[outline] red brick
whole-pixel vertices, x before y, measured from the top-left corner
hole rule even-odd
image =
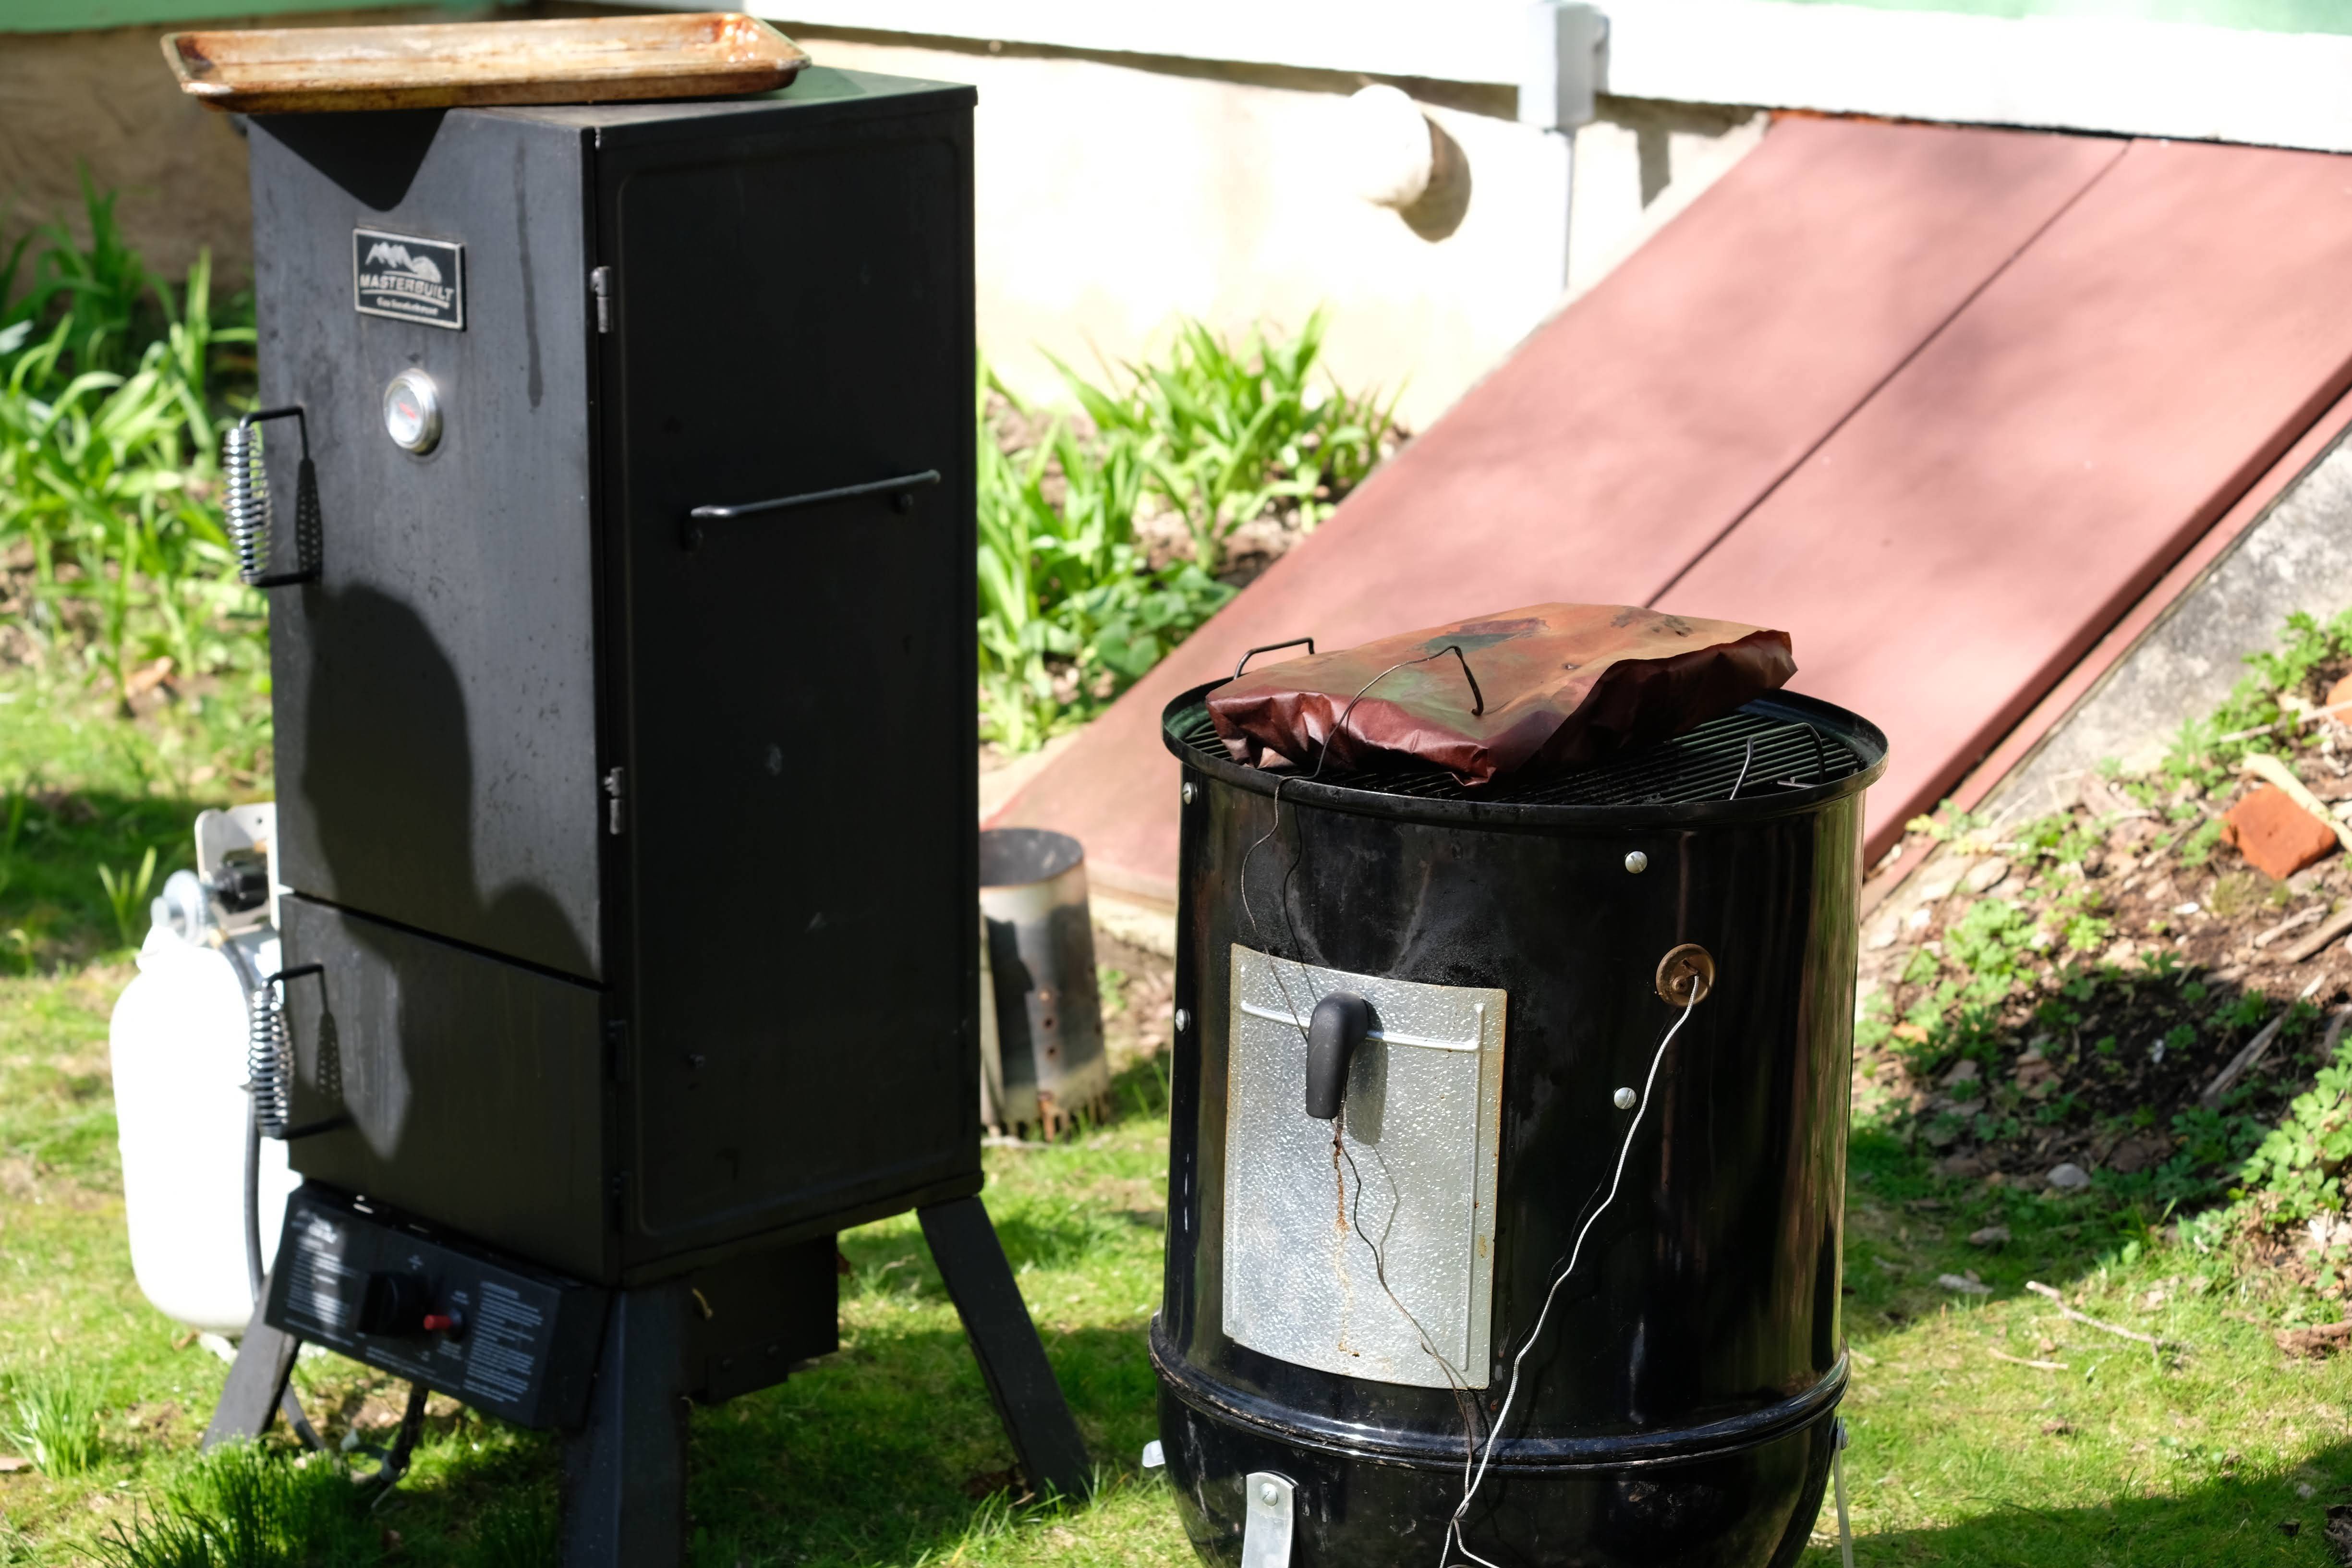
[[[2328,715],[2342,722],[2352,724],[2352,674],[2348,674],[2334,683],[2323,700],[2323,708]]]
[[[2282,789],[2263,784],[2241,800],[2224,817],[2224,838],[2237,847],[2248,862],[2273,879],[2282,879],[2319,860],[2338,844],[2333,830],[2294,802]]]

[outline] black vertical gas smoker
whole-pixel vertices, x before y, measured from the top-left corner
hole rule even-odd
[[[1840,1326],[1843,1190],[1864,790],[1885,768],[1885,738],[1855,715],[1791,694],[1764,697],[1671,741],[1567,774],[1466,790],[1447,772],[1246,767],[1227,757],[1200,689],[1167,708],[1163,738],[1183,765],[1169,1232],[1164,1306],[1151,1331],[1163,1442],[1186,1529],[1206,1561],[1251,1568],[1766,1568],[1793,1563],[1822,1503],[1846,1372]]]
[[[233,531],[271,606],[284,970],[257,994],[257,1115],[306,1179],[212,1436],[257,1432],[279,1403],[296,1342],[314,1342],[517,1421],[567,1430],[565,1562],[657,1565],[681,1554],[685,1405],[760,1389],[835,1345],[836,1231],[917,1209],[1031,1480],[1082,1489],[1087,1460],[979,1198],[970,88],[815,69],[776,94],[712,102],[257,117],[251,136],[263,409],[230,442]]]

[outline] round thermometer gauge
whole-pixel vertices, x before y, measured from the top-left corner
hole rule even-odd
[[[408,369],[394,376],[384,391],[383,405],[385,429],[396,445],[408,451],[421,454],[431,450],[437,442],[441,430],[441,411],[438,389],[432,378],[421,370]]]

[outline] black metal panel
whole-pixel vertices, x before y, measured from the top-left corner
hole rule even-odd
[[[837,1307],[840,1255],[835,1235],[825,1234],[794,1244],[728,1259],[683,1278],[697,1305],[686,1335],[682,1384],[696,1400],[713,1405],[780,1383],[797,1365],[839,1349]]]
[[[319,484],[320,584],[271,591],[281,879],[305,893],[583,977],[600,973],[599,830],[590,498],[590,379],[583,132],[512,114],[426,112],[261,118],[251,134],[263,403],[303,406]],[[462,243],[467,299],[463,331],[361,313],[353,307],[354,227]],[[440,444],[419,457],[386,435],[380,403],[391,377],[413,366],[433,376],[445,401]],[[281,421],[268,435],[275,509],[283,533],[295,515],[295,426]],[[279,541],[280,568],[292,564],[291,542]]]
[[[528,1426],[574,1425],[584,1410],[606,1300],[604,1292],[490,1253],[383,1205],[309,1184],[289,1200],[267,1301],[268,1324],[378,1368],[462,1398],[474,1406]]]
[[[1828,729],[1859,765],[1833,782],[1738,799],[1634,805],[1496,804],[1273,780],[1187,744],[1201,692],[1171,704],[1164,728],[1193,788],[1182,812],[1176,1004],[1192,1021],[1175,1044],[1165,1300],[1154,1338],[1170,1421],[1192,1435],[1169,1444],[1177,1482],[1213,1537],[1240,1520],[1237,1476],[1286,1447],[1325,1490],[1301,1492],[1301,1567],[1425,1557],[1459,1494],[1465,1417],[1453,1393],[1313,1371],[1235,1344],[1222,1329],[1229,950],[1234,942],[1319,966],[1507,994],[1491,1342],[1478,1431],[1490,1426],[1556,1275],[1607,1182],[1629,1122],[1613,1091],[1642,1084],[1675,1009],[1655,992],[1660,959],[1685,942],[1714,954],[1716,983],[1664,1056],[1616,1203],[1595,1223],[1577,1272],[1559,1292],[1496,1453],[1495,1533],[1474,1532],[1471,1546],[1496,1562],[1781,1562],[1791,1506],[1816,1506],[1827,1416],[1844,1385],[1839,1285],[1863,789],[1884,770],[1885,740],[1852,715],[1791,696],[1763,704]],[[1813,1435],[1760,1471],[1724,1470],[1748,1490],[1673,1552],[1661,1535],[1607,1540],[1607,1500],[1643,1468],[1764,1453],[1796,1421]],[[1380,1532],[1421,1522],[1412,1552]]]
[[[622,632],[626,860],[632,1077],[629,1258],[633,1264],[962,1180],[978,1186],[974,713],[970,91],[812,71],[788,94],[659,125],[618,126],[600,143],[601,255],[613,266],[614,310],[604,423]],[[689,542],[688,512],[935,472],[936,483],[706,524]]]
[[[1804,1552],[1830,1478],[1835,1417],[1825,1409],[1803,1425],[1728,1450],[1645,1466],[1489,1472],[1463,1522],[1464,1538],[1483,1561],[1503,1568],[1792,1568]],[[1463,1499],[1463,1464],[1459,1447],[1445,1459],[1369,1464],[1345,1448],[1302,1443],[1295,1433],[1249,1421],[1213,1405],[1187,1401],[1177,1387],[1162,1383],[1159,1427],[1173,1476],[1175,1510],[1199,1556],[1220,1568],[1241,1568],[1247,1475],[1265,1470],[1289,1478],[1297,1491],[1290,1563],[1297,1567],[1463,1568],[1471,1559],[1433,1543]]]
[[[595,1281],[608,1278],[610,1195],[604,1136],[603,997],[596,989],[289,894],[279,900],[286,962],[323,965],[322,973],[286,982],[287,1011],[298,1061],[289,1121],[298,1129],[347,1116],[350,1125],[297,1139],[289,1147],[293,1166],[305,1175],[420,1215],[542,1266]]]

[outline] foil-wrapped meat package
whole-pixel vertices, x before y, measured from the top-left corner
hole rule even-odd
[[[1786,683],[1796,668],[1786,632],[1627,606],[1554,603],[1510,610],[1254,668],[1211,692],[1206,701],[1218,733],[1234,760],[1258,766],[1323,763],[1359,771],[1433,765],[1451,771],[1465,786],[1559,773],[1685,732]]]

